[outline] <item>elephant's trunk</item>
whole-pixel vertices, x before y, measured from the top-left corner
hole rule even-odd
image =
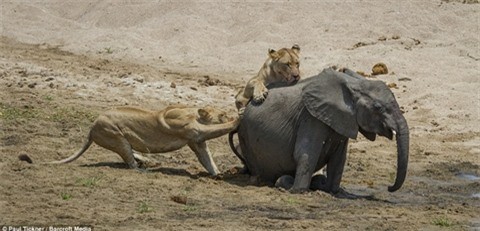
[[[396,135],[397,147],[397,173],[394,185],[388,187],[388,192],[393,192],[399,189],[403,184],[407,174],[407,170],[409,154],[409,131],[407,123],[404,117],[400,114],[398,117],[398,130]]]

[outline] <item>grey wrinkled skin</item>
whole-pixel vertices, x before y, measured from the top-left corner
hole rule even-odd
[[[407,122],[403,116],[392,92],[383,82],[367,80],[347,68],[340,72],[328,68],[316,76],[305,79],[293,86],[281,87],[269,90],[269,97],[260,105],[249,104],[246,108],[241,122],[238,129],[238,135],[240,150],[236,150],[251,176],[287,189],[292,192],[300,192],[311,189],[324,191],[343,198],[355,198],[354,194],[350,194],[339,188],[346,160],[346,154],[349,138],[356,139],[358,131],[373,142],[378,135],[392,139],[396,133],[397,149],[397,173],[394,185],[387,188],[391,192],[398,190],[402,185],[406,177],[409,151],[409,134]],[[312,175],[326,165],[326,176],[317,176],[312,180]]]

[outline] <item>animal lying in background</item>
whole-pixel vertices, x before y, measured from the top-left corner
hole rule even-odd
[[[346,192],[340,188],[340,184],[346,160],[348,142],[349,138],[355,139],[359,132],[372,141],[379,135],[392,139],[395,135],[397,144],[397,172],[395,183],[387,189],[391,192],[398,190],[406,179],[409,151],[409,131],[407,122],[392,92],[383,82],[367,80],[349,69],[344,69],[344,73],[328,68],[316,76],[301,81],[293,86],[270,89],[270,96],[260,105],[250,104],[246,107],[238,129],[239,150],[233,144],[232,133],[230,133],[229,141],[233,151],[242,159],[253,179],[259,179],[294,192],[312,189],[325,191],[338,197],[357,198],[357,196]],[[313,174],[325,166],[327,170],[326,176]]]
[[[75,154],[63,160],[52,162],[53,163],[65,163],[72,162],[83,154],[90,146],[94,142],[102,147],[118,153],[124,161],[131,168],[139,170],[137,161],[135,160],[133,150],[145,153],[163,153],[179,149],[187,145],[193,150],[200,162],[211,175],[218,175],[219,171],[205,142],[207,140],[219,137],[228,133],[236,128],[238,124],[238,118],[232,119],[228,118],[225,112],[211,107],[198,108],[179,105],[171,106],[159,111],[153,111],[132,107],[121,107],[110,110],[99,116],[94,123],[90,131],[86,142],[81,150]]]
[[[288,85],[295,84],[300,79],[299,62],[300,46],[295,45],[290,48],[283,48],[277,51],[269,48],[269,56],[256,76],[255,76],[248,81],[245,87],[240,90],[237,94],[235,103],[240,114],[251,99],[255,103],[262,103],[268,95],[268,91],[267,87],[269,84],[282,82]]]

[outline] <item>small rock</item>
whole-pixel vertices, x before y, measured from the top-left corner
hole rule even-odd
[[[195,91],[199,90],[195,87],[190,87],[190,89],[191,89]]]
[[[48,77],[48,78],[44,80],[47,82],[54,80],[54,78],[52,77]]]
[[[36,88],[34,87],[38,84],[35,82],[33,83],[31,83],[27,85],[29,88]]]
[[[204,80],[199,80],[198,82],[203,84],[201,85],[210,86],[214,86],[219,84],[220,82],[220,80],[219,79],[211,78],[210,76],[206,75],[204,76]]]
[[[176,88],[176,86],[175,82],[171,82],[170,88],[171,87],[172,88]]]
[[[398,87],[396,83],[390,83],[386,85],[390,88],[393,88],[398,89]]]
[[[136,74],[129,74],[128,77],[129,77],[134,81],[141,83],[144,83],[145,81],[144,77]]]
[[[181,204],[185,204],[183,205],[187,204],[188,198],[185,196],[180,196],[176,195],[178,196],[171,196],[171,198],[170,199],[175,202]]]
[[[364,73],[366,72],[360,71],[356,71],[356,73],[364,77],[371,77],[371,75]]]
[[[26,154],[22,154],[18,156],[19,160],[23,161],[27,161],[25,162],[32,164],[33,162],[31,158]]]
[[[377,75],[386,74],[388,73],[388,69],[386,65],[383,63],[378,63],[374,65],[372,69],[372,75]]]
[[[399,78],[398,81],[411,81],[411,78],[405,77],[401,78]]]
[[[207,79],[206,82],[209,86],[213,86],[218,84],[219,82],[219,80],[217,79]]]

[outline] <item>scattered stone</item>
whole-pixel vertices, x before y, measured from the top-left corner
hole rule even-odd
[[[364,73],[366,72],[360,71],[356,71],[356,73],[364,77],[371,77],[371,75]]]
[[[133,78],[133,80],[140,83],[144,83],[144,78],[140,76]]]
[[[388,39],[384,36],[380,36],[378,39],[378,41],[385,41]]]
[[[54,78],[52,77],[48,77],[48,78],[44,80],[47,82],[54,80]]]
[[[396,83],[390,83],[386,85],[390,88],[393,88],[398,89],[398,87]]]
[[[372,69],[372,75],[377,75],[386,74],[388,73],[388,69],[386,65],[383,63],[378,63],[374,65]]]
[[[203,80],[201,80],[197,81],[203,85],[208,86],[214,86],[219,84],[220,82],[220,80],[219,79],[211,78],[210,76],[206,75],[205,75]]]
[[[177,203],[186,205],[188,200],[189,199],[185,196],[171,196],[170,199],[175,202]]]
[[[22,154],[18,156],[18,157],[20,161],[26,161],[28,163],[32,164],[33,162],[31,158],[26,154]]]
[[[400,36],[398,35],[393,35],[391,38],[391,39],[396,40],[400,39]]]
[[[364,42],[359,42],[355,44],[354,47],[355,48],[362,47],[363,46],[367,46],[368,44]]]
[[[442,0],[442,2],[449,3],[456,3],[454,2],[465,4],[476,4],[480,3],[480,0]]]
[[[413,38],[411,38],[414,42],[415,45],[418,45],[422,42],[420,40]]]
[[[31,83],[27,85],[29,88],[36,88],[34,87],[38,84],[35,82],[33,83]]]
[[[399,78],[398,81],[411,81],[411,79],[407,77],[402,77],[404,78]]]

